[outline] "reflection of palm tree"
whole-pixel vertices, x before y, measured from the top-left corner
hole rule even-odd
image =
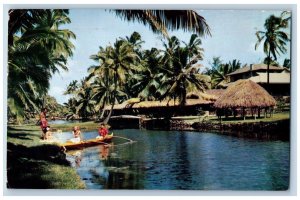
[[[265,53],[267,56],[267,85],[269,85],[269,67],[271,63],[272,60],[276,60],[277,60],[277,56],[281,53],[285,53],[287,51],[286,47],[288,40],[289,42],[289,37],[287,33],[283,31],[282,30],[288,27],[288,21],[290,20],[290,16],[286,18],[285,19],[286,12],[283,12],[281,16],[279,17],[272,15],[267,18],[264,25],[265,29],[265,31],[257,31],[256,34],[258,40],[255,46],[256,50],[262,41],[263,43],[263,49]],[[271,57],[272,54],[273,58],[273,59]]]
[[[75,165],[77,168],[80,167],[80,164],[82,160],[82,152],[80,151],[76,151],[75,156]]]

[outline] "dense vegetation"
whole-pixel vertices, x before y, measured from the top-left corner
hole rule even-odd
[[[84,118],[93,115],[99,111],[103,111],[103,108],[107,105],[111,105],[111,111],[116,103],[120,103],[127,99],[136,98],[143,100],[165,100],[178,99],[181,105],[185,105],[187,92],[192,92],[203,91],[209,87],[209,83],[210,77],[200,74],[200,62],[203,58],[203,48],[201,48],[201,40],[196,34],[192,34],[188,43],[182,42],[174,36],[168,39],[163,42],[164,49],[151,48],[143,50],[142,45],[143,41],[139,33],[134,32],[131,36],[124,38],[117,39],[113,45],[109,45],[105,47],[100,47],[98,52],[90,57],[97,63],[89,68],[89,75],[79,83],[72,81],[67,88],[65,94],[70,94],[74,95],[66,105],[69,109]]]
[[[71,31],[67,29],[61,29],[60,26],[71,22],[68,16],[68,10],[10,10],[9,29],[8,65],[9,70],[8,79],[8,113],[9,117],[13,118],[20,122],[31,117],[33,113],[39,112],[40,108],[46,104],[44,98],[47,94],[50,84],[50,79],[52,75],[60,70],[67,70],[67,59],[73,54],[74,46],[70,40],[75,38],[75,34]]]

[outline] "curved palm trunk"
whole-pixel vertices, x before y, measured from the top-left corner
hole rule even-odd
[[[114,103],[113,103],[111,108],[109,114],[103,122],[104,124],[108,124],[109,121],[111,117],[114,105],[116,104]]]
[[[105,111],[103,107],[102,113],[101,111],[100,119],[103,119]]]
[[[114,80],[114,86],[113,97],[113,101],[112,106],[110,110],[109,114],[103,122],[105,124],[107,124],[109,121],[111,117],[113,110],[113,108],[115,104],[116,96],[115,96],[117,89],[117,76],[116,72],[117,73],[115,69]]]

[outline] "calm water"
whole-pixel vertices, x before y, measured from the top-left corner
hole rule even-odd
[[[85,182],[88,189],[185,189],[208,190],[288,190],[289,182],[289,143],[280,141],[263,141],[248,139],[244,139],[208,133],[188,132],[151,131],[147,130],[117,130],[114,134],[120,136],[130,138],[136,141],[135,143],[117,146],[127,141],[120,139],[113,139],[114,147],[106,148],[102,145],[81,150],[68,152],[67,158],[77,170],[78,173]],[[86,139],[96,137],[97,131],[92,132],[84,132],[83,135]],[[61,141],[71,137],[71,133],[56,134]]]
[[[81,121],[79,120],[50,120],[47,122],[51,125],[52,124],[64,124],[77,123]]]

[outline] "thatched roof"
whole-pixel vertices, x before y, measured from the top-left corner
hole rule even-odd
[[[165,101],[144,101],[136,104],[131,107],[134,108],[143,108],[160,107],[164,107],[168,106],[170,107],[175,106],[179,106],[180,103],[177,99],[176,101],[172,100],[168,101],[164,100]],[[187,98],[185,106],[199,105],[204,104],[209,104],[213,102],[201,99],[188,99]]]
[[[217,99],[225,92],[225,89],[209,89],[211,90],[206,90],[206,93],[213,96]]]
[[[224,93],[225,89],[209,89],[211,90],[207,90],[204,92],[189,92],[187,95],[187,99],[200,99],[208,101],[215,101]]]
[[[244,107],[248,108],[255,107],[268,107],[277,105],[275,100],[266,90],[256,83],[250,80],[238,80],[233,84],[226,89],[225,91],[218,99],[213,105],[217,108],[225,108]]]
[[[179,106],[180,102],[178,100],[174,101],[175,100],[171,100],[169,101],[166,100],[162,101],[144,101],[137,103],[130,104],[126,101],[121,104],[118,104],[114,106],[114,110],[118,110],[128,108],[147,108],[160,107],[164,107],[168,106],[170,107],[175,106]],[[201,99],[187,99],[185,105],[188,106],[196,105],[211,104],[213,103],[213,101]],[[107,106],[105,106],[104,110],[109,110],[111,107],[111,105]]]

